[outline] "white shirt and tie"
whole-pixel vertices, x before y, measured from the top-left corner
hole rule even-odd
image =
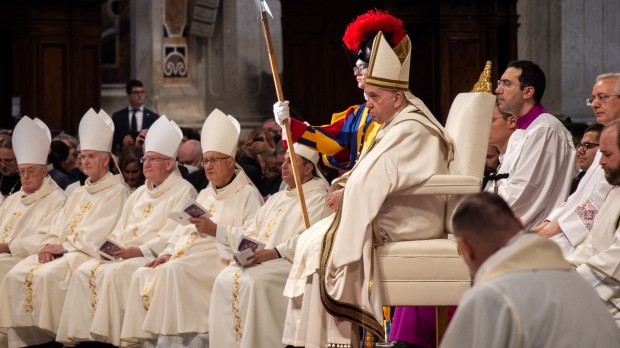
[[[138,108],[134,109],[130,106],[128,108],[129,128],[131,131],[135,131],[138,132],[142,129],[143,121],[144,110],[144,106],[143,105]],[[136,126],[135,128],[133,127],[134,123],[135,121]]]

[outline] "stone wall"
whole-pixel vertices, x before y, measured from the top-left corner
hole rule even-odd
[[[585,105],[585,99],[591,95],[592,86],[597,75],[607,72],[620,72],[620,42],[618,38],[620,33],[620,2],[613,0],[520,0],[517,4],[517,11],[519,15],[518,48],[519,59],[528,59],[538,63],[547,75],[547,88],[542,102],[551,112],[560,117],[570,116],[574,122],[593,122],[592,110]]]
[[[146,105],[176,121],[181,126],[199,129],[207,115],[216,107],[238,119],[244,128],[259,126],[265,118],[271,117],[271,106],[276,98],[264,37],[258,11],[252,0],[219,0],[212,37],[205,37],[191,34],[187,27],[191,25],[192,0],[132,0],[131,5],[131,76],[143,81],[147,89]],[[165,67],[171,63],[166,48],[179,42],[186,42],[184,62],[187,75],[179,77],[166,76]],[[102,88],[102,107],[111,112],[125,106],[127,99],[122,85],[109,85]],[[279,1],[270,1],[269,6],[275,18],[268,20],[277,59],[282,72],[282,46]]]

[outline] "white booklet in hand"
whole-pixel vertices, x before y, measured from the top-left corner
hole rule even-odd
[[[192,217],[196,218],[201,217],[206,218],[210,218],[212,215],[203,207],[199,204],[193,199],[189,199],[182,207],[183,207],[181,211],[177,211],[169,212],[167,216],[171,219],[180,224],[185,225],[189,225],[190,223],[189,219]]]
[[[114,260],[114,253],[118,251],[123,249],[121,246],[114,242],[108,239],[107,238],[99,248],[98,251],[102,258],[102,259],[112,261],[110,260]]]
[[[238,241],[235,249],[234,256],[241,265],[245,267],[251,265],[253,261],[252,257],[253,257],[255,251],[264,250],[265,244],[256,240],[246,236],[242,236]]]

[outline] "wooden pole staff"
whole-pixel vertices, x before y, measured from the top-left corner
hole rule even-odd
[[[267,13],[267,9],[265,0],[257,0],[259,4],[263,29],[268,51],[270,64],[276,90],[278,101],[282,102],[285,100],[283,94],[275,56],[273,48],[268,24]],[[288,144],[288,149],[295,182],[302,213],[303,221],[306,228],[310,228],[310,224],[301,183],[300,172],[296,160],[296,156],[292,140],[292,135],[289,122],[288,120],[284,122],[284,131],[285,131]]]

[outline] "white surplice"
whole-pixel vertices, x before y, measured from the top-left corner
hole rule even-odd
[[[24,194],[23,189],[8,197],[0,207],[0,243],[8,243],[10,253],[0,253],[0,283],[13,266],[26,257],[37,253],[40,243],[40,236],[48,230],[55,215],[62,208],[67,197],[64,193],[48,175],[43,180],[40,188],[31,194]],[[44,231],[40,234],[35,232],[40,230]]]
[[[592,164],[587,170],[585,174],[580,181],[576,191],[570,195],[565,203],[553,210],[547,218],[551,223],[558,223],[562,232],[550,239],[557,243],[562,250],[564,255],[567,256],[571,254],[579,244],[583,242],[591,229],[595,218],[612,186],[607,181],[604,175],[604,171],[599,164],[601,156],[601,152],[597,151]]]
[[[142,339],[154,339],[160,335],[173,336],[194,333],[208,333],[209,305],[213,283],[218,273],[228,264],[229,258],[224,259],[219,256],[214,237],[199,235],[194,225],[179,225],[162,254],[173,255],[169,261],[155,268],[143,267],[134,272],[130,286],[121,337],[123,341],[136,342]],[[217,189],[211,184],[198,195],[197,202],[212,214],[211,220],[220,225],[238,227],[251,223],[257,211],[263,205],[263,200],[259,192],[242,170],[237,170],[235,179],[225,187]]]
[[[487,183],[486,191],[493,192],[497,184],[497,193],[504,198],[515,213],[521,220],[527,230],[544,221],[554,208],[561,205],[567,199],[572,181],[576,173],[575,160],[575,153],[571,135],[557,118],[545,112],[536,118],[525,130],[519,129],[512,134],[509,140],[506,152],[498,169],[498,174],[509,173],[509,178]]]
[[[620,206],[620,187],[615,186],[609,193],[594,221],[592,228],[585,241],[577,247],[573,254],[567,260],[577,267],[577,272],[595,289],[599,296],[607,305],[610,311],[620,326]]]
[[[100,258],[87,261],[76,270],[71,281],[67,294],[71,301],[66,301],[63,310],[61,322],[58,331],[57,341],[61,342],[82,341],[91,339],[120,346],[120,335],[128,291],[132,273],[160,253],[176,227],[177,223],[167,218],[167,214],[172,211],[181,211],[183,205],[188,199],[196,197],[196,192],[192,185],[181,177],[180,173],[176,169],[156,188],[148,181],[131,194],[124,205],[122,214],[110,238],[123,247],[139,247],[143,256],[123,260],[105,261]]]
[[[462,347],[498,347],[509,348],[532,347],[620,347],[620,332],[596,294],[564,260],[558,247],[543,237],[530,233],[514,236],[507,246],[500,249],[482,264],[475,276],[475,284],[464,295],[441,343],[441,348]]]
[[[229,265],[217,277],[213,287],[209,315],[210,347],[280,347],[286,311],[287,299],[282,293],[294,256],[297,236],[305,230],[301,215],[301,211],[296,191],[288,188],[273,195],[258,212],[251,226],[242,228],[218,228],[218,242],[234,247],[237,240],[241,235],[247,235],[266,244],[265,248],[276,248],[282,257],[254,266],[244,268],[234,264]],[[311,224],[319,220],[324,205],[327,188],[326,182],[322,179],[314,178],[302,185],[305,198],[308,215]]]
[[[42,264],[38,263],[38,255],[29,256],[20,262],[8,273],[0,287],[0,330],[13,329],[16,334],[9,333],[9,346],[24,346],[44,343],[54,339],[57,331],[68,285],[73,272],[84,262],[99,255],[92,246],[109,235],[120,217],[123,205],[129,195],[129,191],[121,176],[108,173],[94,184],[87,178],[85,185],[77,189],[68,198],[62,210],[57,213],[49,230],[41,236],[41,244],[63,244],[67,252],[55,260]],[[20,334],[24,329],[28,334]]]

